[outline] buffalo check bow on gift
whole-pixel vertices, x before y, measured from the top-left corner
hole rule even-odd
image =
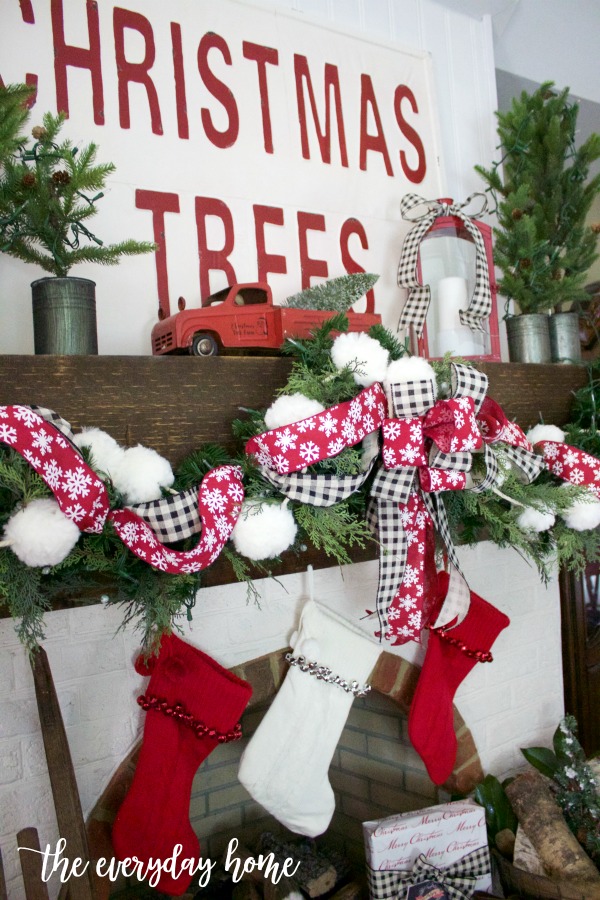
[[[439,868],[435,866],[422,854],[418,856],[411,870],[402,871],[394,870],[382,870],[376,871],[367,866],[367,875],[370,897],[374,900],[396,900],[405,894],[399,892],[411,886],[429,881],[442,886],[451,900],[469,900],[472,896],[477,879],[490,871],[489,847],[485,846],[471,852],[447,867]]]
[[[105,485],[93,469],[89,467],[72,441],[73,434],[68,423],[54,412],[44,408],[15,405],[0,407],[0,440],[23,456],[51,490],[62,512],[84,532],[101,533],[106,521],[111,521],[120,538],[130,551],[154,568],[173,574],[198,572],[214,562],[228,539],[237,520],[244,495],[241,468],[236,466],[220,466],[210,471],[204,478],[199,487],[158,501],[118,510],[111,510]],[[201,536],[195,547],[188,551],[175,551],[163,545],[167,542],[181,539],[201,531]]]
[[[469,591],[459,565],[444,508],[438,495],[441,491],[465,489],[483,491],[498,481],[498,465],[492,444],[502,442],[505,457],[520,468],[524,479],[531,482],[545,466],[519,427],[508,421],[498,404],[486,397],[488,381],[485,374],[462,364],[452,364],[451,397],[437,401],[434,380],[413,380],[387,386],[387,392],[377,383],[361,391],[354,400],[339,404],[301,421],[274,429],[250,439],[245,450],[255,456],[264,477],[290,499],[325,507],[340,502],[362,487],[376,469],[370,491],[368,521],[380,544],[380,571],[376,605],[380,637],[396,644],[419,638],[424,622],[425,539],[428,527],[435,526],[446,546],[451,569],[450,590],[435,623],[435,628],[462,621],[469,608]],[[344,447],[353,446],[366,437],[363,471],[355,475],[339,476],[308,471],[308,465],[336,456]],[[480,449],[483,453],[487,472],[476,485],[471,478],[472,454]],[[376,435],[380,430],[384,441],[381,455]]]

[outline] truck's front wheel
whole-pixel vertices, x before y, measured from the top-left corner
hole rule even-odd
[[[190,350],[191,354],[200,357],[208,357],[218,355],[219,352],[217,343],[213,336],[209,334],[196,334],[193,338]]]

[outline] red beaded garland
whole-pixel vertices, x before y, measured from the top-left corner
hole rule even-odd
[[[145,710],[155,710],[179,721],[185,726],[190,728],[199,739],[207,735],[221,743],[236,741],[243,737],[240,723],[236,724],[233,729],[227,732],[220,732],[214,728],[210,728],[203,722],[194,718],[191,713],[187,712],[184,706],[179,703],[174,706],[169,705],[167,701],[151,695],[140,695],[137,699],[138,704]]]
[[[449,633],[443,629],[430,628],[430,631],[434,633],[439,637],[457,648],[469,658],[474,658],[480,662],[492,662],[493,660],[492,652],[473,649],[469,648],[466,644],[458,639],[451,637]]]

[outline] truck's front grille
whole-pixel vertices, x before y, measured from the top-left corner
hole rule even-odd
[[[174,337],[173,332],[170,331],[158,336],[153,339],[153,351],[155,354],[167,352],[174,348]]]

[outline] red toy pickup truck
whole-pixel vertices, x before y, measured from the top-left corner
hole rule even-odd
[[[270,287],[265,283],[247,283],[230,286],[206,298],[200,308],[186,309],[184,301],[180,301],[180,311],[160,321],[153,327],[151,335],[153,356],[186,351],[195,356],[214,356],[223,350],[243,348],[278,350],[287,337],[307,338],[314,329],[332,316],[332,312],[274,305]],[[367,331],[372,325],[381,323],[381,317],[373,313],[357,313],[349,311],[349,331]]]

